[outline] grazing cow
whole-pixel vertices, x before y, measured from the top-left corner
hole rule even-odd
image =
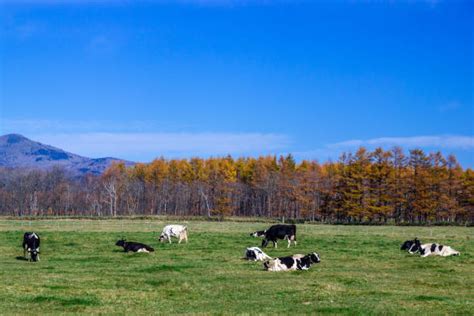
[[[28,259],[27,254],[29,255],[29,261],[33,261],[35,262],[41,260],[39,259],[40,243],[40,238],[36,233],[32,232],[26,232],[24,235],[23,242],[22,246],[24,251],[24,255],[25,259]]]
[[[288,249],[290,246],[292,240],[296,247],[296,225],[285,225],[277,224],[279,225],[274,225],[264,232],[264,238],[262,241],[262,247],[266,247],[270,241],[273,242],[274,247],[277,248],[277,239],[288,239]]]
[[[286,257],[281,257],[277,258],[264,262],[264,266],[265,270],[270,271],[278,271],[301,270],[308,270],[312,264],[320,263],[320,255],[314,252],[304,256],[300,254]]]
[[[272,258],[263,252],[260,248],[256,247],[250,247],[246,249],[245,254],[245,259],[252,261],[258,261],[271,260]]]
[[[265,236],[265,232],[267,231],[264,230],[262,231],[257,231],[250,234],[250,236],[255,237],[263,237]]]
[[[410,249],[415,245],[418,240],[416,237],[414,240],[408,240],[404,242],[401,246],[400,250],[405,250],[409,252],[410,252]]]
[[[185,240],[187,244],[188,240],[187,231],[187,227],[183,225],[168,225],[164,227],[159,239],[160,242],[167,240],[171,243],[171,237],[175,237],[178,238],[178,243],[181,243],[182,240]]]
[[[440,245],[442,244],[433,243],[421,244],[420,240],[415,240],[415,244],[410,248],[409,252],[413,254],[419,252],[421,255],[421,257],[426,257],[432,255],[437,255],[442,256],[444,257],[453,255],[454,256],[459,256],[460,254],[461,253],[448,246]]]
[[[124,252],[130,252],[128,251],[135,252],[142,252],[149,253],[147,252],[152,252],[155,250],[152,247],[141,243],[135,242],[128,242],[124,239],[123,239],[116,241],[116,246],[119,246],[124,248]]]

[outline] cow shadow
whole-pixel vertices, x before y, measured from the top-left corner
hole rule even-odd
[[[16,260],[24,261],[28,261],[28,259],[22,256],[18,256],[17,255]]]

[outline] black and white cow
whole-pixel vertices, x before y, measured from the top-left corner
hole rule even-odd
[[[266,247],[270,241],[273,242],[274,247],[277,248],[277,240],[280,239],[284,240],[284,239],[288,240],[288,248],[290,247],[292,240],[296,247],[296,225],[286,225],[278,224],[272,226],[268,229],[264,231],[264,238],[262,241],[262,247]]]
[[[246,248],[245,255],[245,259],[252,261],[258,261],[271,260],[272,258],[263,252],[260,248],[256,247],[248,247],[250,248]]]
[[[448,256],[459,256],[461,253],[448,246],[440,245],[442,244],[433,243],[421,244],[420,240],[415,239],[414,244],[410,247],[409,252],[413,254],[416,253],[420,253],[421,257],[426,257],[432,255],[437,255],[445,257]]]
[[[301,270],[307,270],[312,266],[310,265],[315,264],[321,262],[319,254],[314,252],[306,255],[296,255],[285,257],[281,257],[266,261],[263,265],[265,270],[270,271],[278,271]]]
[[[22,246],[24,251],[24,255],[25,259],[29,259],[29,261],[33,261],[35,262],[41,260],[39,259],[40,245],[40,237],[34,232],[26,232],[24,235],[23,242]],[[27,256],[28,254],[29,258]]]
[[[135,252],[143,252],[147,253],[149,252],[153,252],[154,250],[155,249],[150,246],[146,245],[142,243],[134,242],[128,242],[124,239],[122,239],[116,242],[116,246],[119,246],[124,248],[124,252],[130,252],[128,251]]]

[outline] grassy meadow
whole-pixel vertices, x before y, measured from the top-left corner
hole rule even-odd
[[[465,227],[426,227],[298,225],[298,246],[288,249],[283,241],[278,249],[270,248],[264,249],[271,257],[316,251],[320,253],[322,262],[308,271],[282,272],[265,272],[261,264],[242,260],[245,247],[260,245],[260,240],[249,236],[250,232],[268,227],[269,223],[188,221],[189,244],[159,244],[157,238],[165,222],[158,220],[48,220],[26,221],[2,219],[0,223],[0,314],[89,313],[119,314],[184,313],[225,314],[326,314],[472,314],[474,310],[474,229]],[[462,253],[460,257],[432,257],[422,258],[400,251],[399,246],[405,240],[417,236],[424,242],[438,242],[451,246]],[[22,236],[24,231],[36,231],[41,237],[41,262],[33,263],[20,259],[23,253],[21,246]],[[130,240],[149,244],[155,248],[155,253],[124,253],[113,244],[122,236]]]

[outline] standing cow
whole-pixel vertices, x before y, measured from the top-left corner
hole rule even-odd
[[[257,236],[263,236],[264,238],[262,241],[262,247],[266,247],[271,240],[275,248],[277,248],[277,240],[279,239],[284,240],[288,240],[288,249],[290,246],[292,241],[296,247],[296,225],[288,225],[278,224],[272,226],[268,229],[264,231],[259,231],[250,235]]]
[[[22,246],[24,251],[24,258],[30,261],[34,261],[35,262],[41,260],[39,259],[40,243],[40,238],[36,233],[32,232],[26,232],[24,235],[23,242]]]
[[[162,232],[159,238],[159,241],[162,242],[166,240],[170,243],[172,242],[170,237],[174,237],[178,238],[178,243],[181,243],[182,239],[186,241],[186,243],[188,242],[187,227],[183,225],[168,225],[164,227]]]

